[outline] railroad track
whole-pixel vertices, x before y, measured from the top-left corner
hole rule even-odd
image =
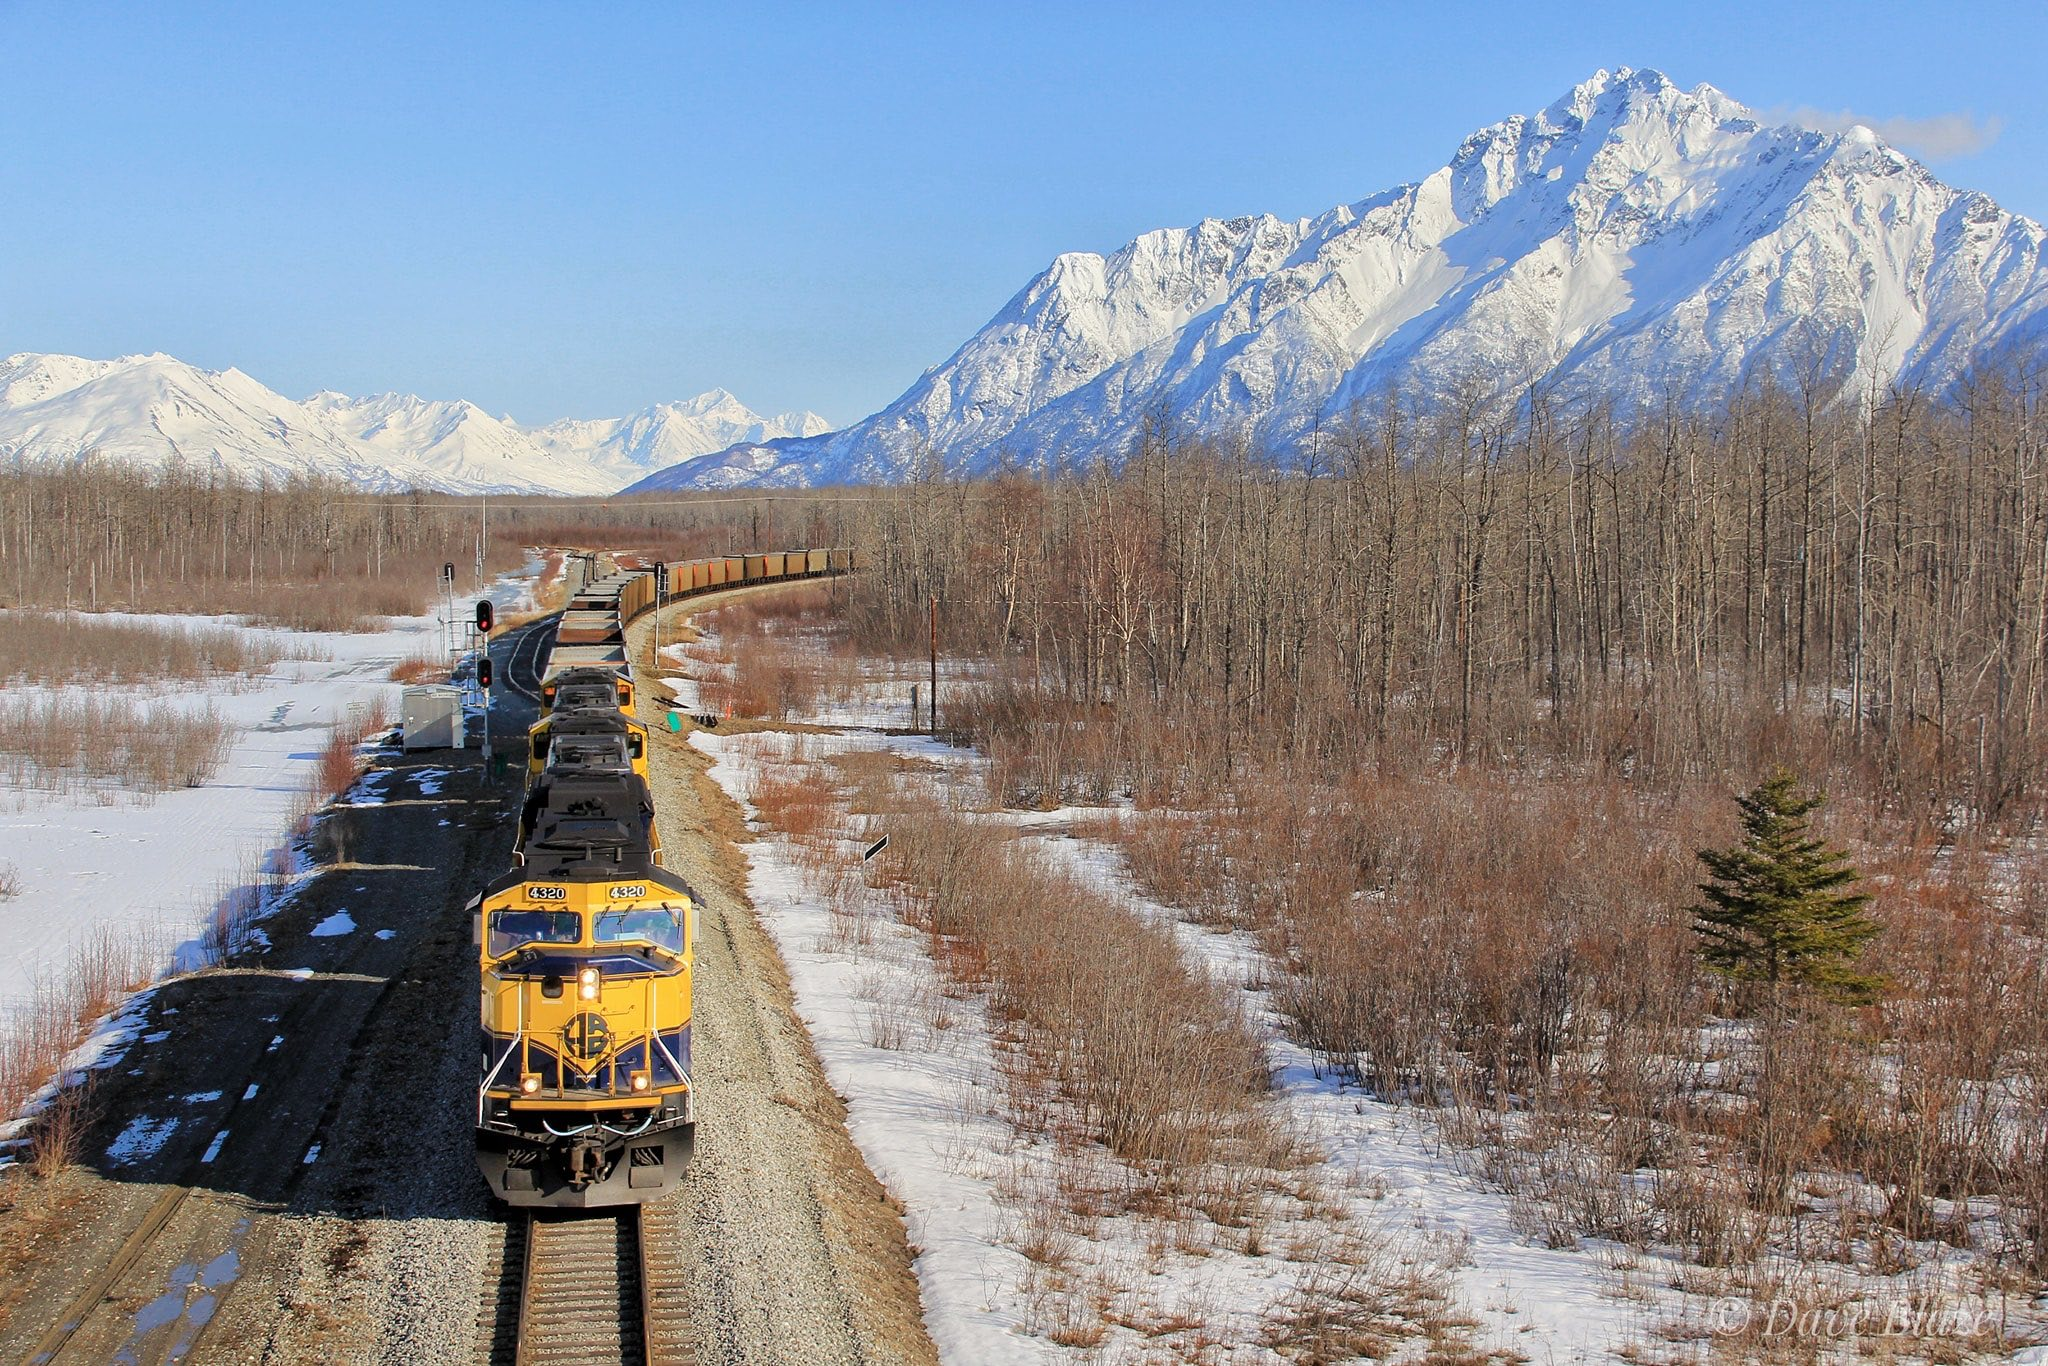
[[[675,1266],[672,1218],[659,1208],[628,1207],[580,1215],[516,1214],[507,1229],[509,1263],[518,1267],[516,1334],[512,1356],[515,1366],[575,1366],[616,1361],[634,1366],[694,1366],[696,1357],[689,1327],[686,1282]]]
[[[544,645],[553,639],[553,622],[544,620],[524,628],[524,635],[514,643],[502,677],[508,689],[525,697],[538,706],[541,700],[539,690],[541,682],[540,664],[546,653]],[[522,656],[525,675],[528,682],[521,682]]]

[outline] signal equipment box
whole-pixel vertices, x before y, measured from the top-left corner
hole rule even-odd
[[[416,685],[405,687],[402,696],[402,745],[405,750],[429,748],[464,748],[465,729],[462,688],[446,685]]]

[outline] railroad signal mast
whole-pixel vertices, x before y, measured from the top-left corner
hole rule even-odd
[[[493,679],[493,670],[489,652],[490,635],[494,624],[494,606],[489,598],[479,598],[475,610],[475,626],[478,638],[475,678],[483,696],[483,718],[482,757],[487,766],[492,761],[491,724],[491,687]]]

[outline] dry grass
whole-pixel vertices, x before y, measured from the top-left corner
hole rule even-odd
[[[388,729],[388,719],[378,706],[356,709],[334,727],[321,751],[318,766],[312,779],[312,791],[320,804],[346,795],[364,766],[358,752],[364,741]]]
[[[392,667],[389,676],[393,681],[408,685],[446,683],[451,679],[451,669],[445,657],[438,655],[417,654],[401,661]]]
[[[258,675],[290,653],[273,640],[225,626],[124,620],[73,613],[0,611],[0,679],[13,685],[73,683],[126,684]]]
[[[1235,992],[1184,958],[1170,929],[1067,875],[998,825],[946,812],[929,794],[929,767],[866,754],[813,761],[801,736],[760,769],[747,796],[764,821],[789,840],[806,875],[832,909],[831,948],[861,954],[874,943],[874,922],[895,919],[921,929],[939,978],[903,980],[880,966],[857,987],[868,1045],[896,1052],[944,1052],[978,1000],[995,1028],[1003,1119],[1024,1141],[996,1185],[1007,1214],[1003,1240],[1028,1259],[1026,1331],[1062,1346],[1191,1361],[1240,1359],[1250,1346],[1297,1360],[1337,1360],[1430,1337],[1456,1345],[1463,1330],[1447,1313],[1447,1259],[1357,1225],[1324,1196],[1314,1159],[1273,1106],[1261,1046]],[[1204,1261],[1217,1253],[1286,1257],[1256,1323],[1230,1322],[1204,1295]],[[884,828],[891,844],[872,864],[860,864],[855,850]],[[1145,1252],[1125,1265],[1101,1256],[1137,1236]],[[854,804],[882,820],[852,818]]]
[[[0,900],[7,900],[18,896],[22,889],[19,871],[12,863],[0,862]]]
[[[1286,1166],[1294,1160],[1290,1142],[1274,1129],[1264,1103],[1267,1086],[1263,1054],[1234,992],[1187,964],[1167,931],[1045,863],[998,830],[928,807],[891,816],[889,848],[877,860],[878,874],[904,891],[906,916],[929,932],[933,957],[947,973],[982,985],[999,1017],[1018,1027],[1033,1067],[1072,1102],[1087,1133],[1119,1158],[1149,1172],[1164,1187],[1198,1180],[1203,1168],[1217,1163],[1236,1168]]]
[[[257,619],[294,630],[313,632],[359,633],[384,630],[386,618],[419,614],[431,594],[430,579],[398,581],[352,578],[338,578],[300,589],[267,595],[248,609]]]
[[[717,714],[781,721],[793,719],[811,708],[827,688],[838,661],[820,653],[813,638],[820,626],[837,620],[833,594],[826,586],[812,586],[745,598],[697,616],[696,625],[716,632],[717,647],[691,640],[682,653],[699,667],[695,671],[706,708]]]
[[[104,925],[87,937],[60,970],[40,975],[27,1002],[14,1011],[0,1037],[0,1115],[20,1115],[40,1091],[56,1079],[64,1060],[88,1037],[94,1025],[134,991],[147,984],[161,965],[162,954],[154,936]],[[66,1103],[36,1141],[64,1148],[76,1137],[78,1112]]]
[[[211,704],[196,710],[165,703],[143,704],[131,698],[70,692],[0,699],[0,779],[14,787],[68,793],[110,788],[153,793],[203,785],[228,757],[237,729]]]
[[[1827,1260],[1881,1279],[1969,1248],[1983,1273],[2048,1274],[2048,1161],[2048,946],[2040,931],[2041,889],[2013,876],[2011,855],[1964,844],[1938,848],[1909,826],[1855,807],[1838,813],[1831,837],[1851,839],[1886,931],[1871,955],[1893,978],[1893,992],[1869,1011],[1798,1011],[1766,1037],[1725,985],[1696,965],[1687,911],[1699,874],[1692,850],[1729,842],[1727,796],[1699,788],[1660,798],[1616,783],[1463,773],[1431,777],[1379,773],[1340,788],[1302,782],[1281,771],[1245,775],[1255,801],[1218,800],[1199,812],[1142,811],[1111,824],[1142,884],[1192,919],[1253,930],[1274,969],[1272,996],[1297,1040],[1386,1099],[1428,1104],[1471,1169],[1508,1194],[1518,1231],[1557,1248],[1600,1237],[1632,1248],[1666,1247],[1698,1267],[1750,1267],[1772,1259]]]

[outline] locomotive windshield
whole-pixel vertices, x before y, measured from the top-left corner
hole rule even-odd
[[[574,911],[502,910],[492,912],[489,918],[489,952],[492,957],[502,956],[527,943],[576,943],[581,933],[580,916]]]
[[[602,912],[596,916],[594,938],[597,943],[614,943],[628,941],[645,941],[671,953],[680,954],[683,949],[683,928],[675,912],[665,908],[656,907]]]

